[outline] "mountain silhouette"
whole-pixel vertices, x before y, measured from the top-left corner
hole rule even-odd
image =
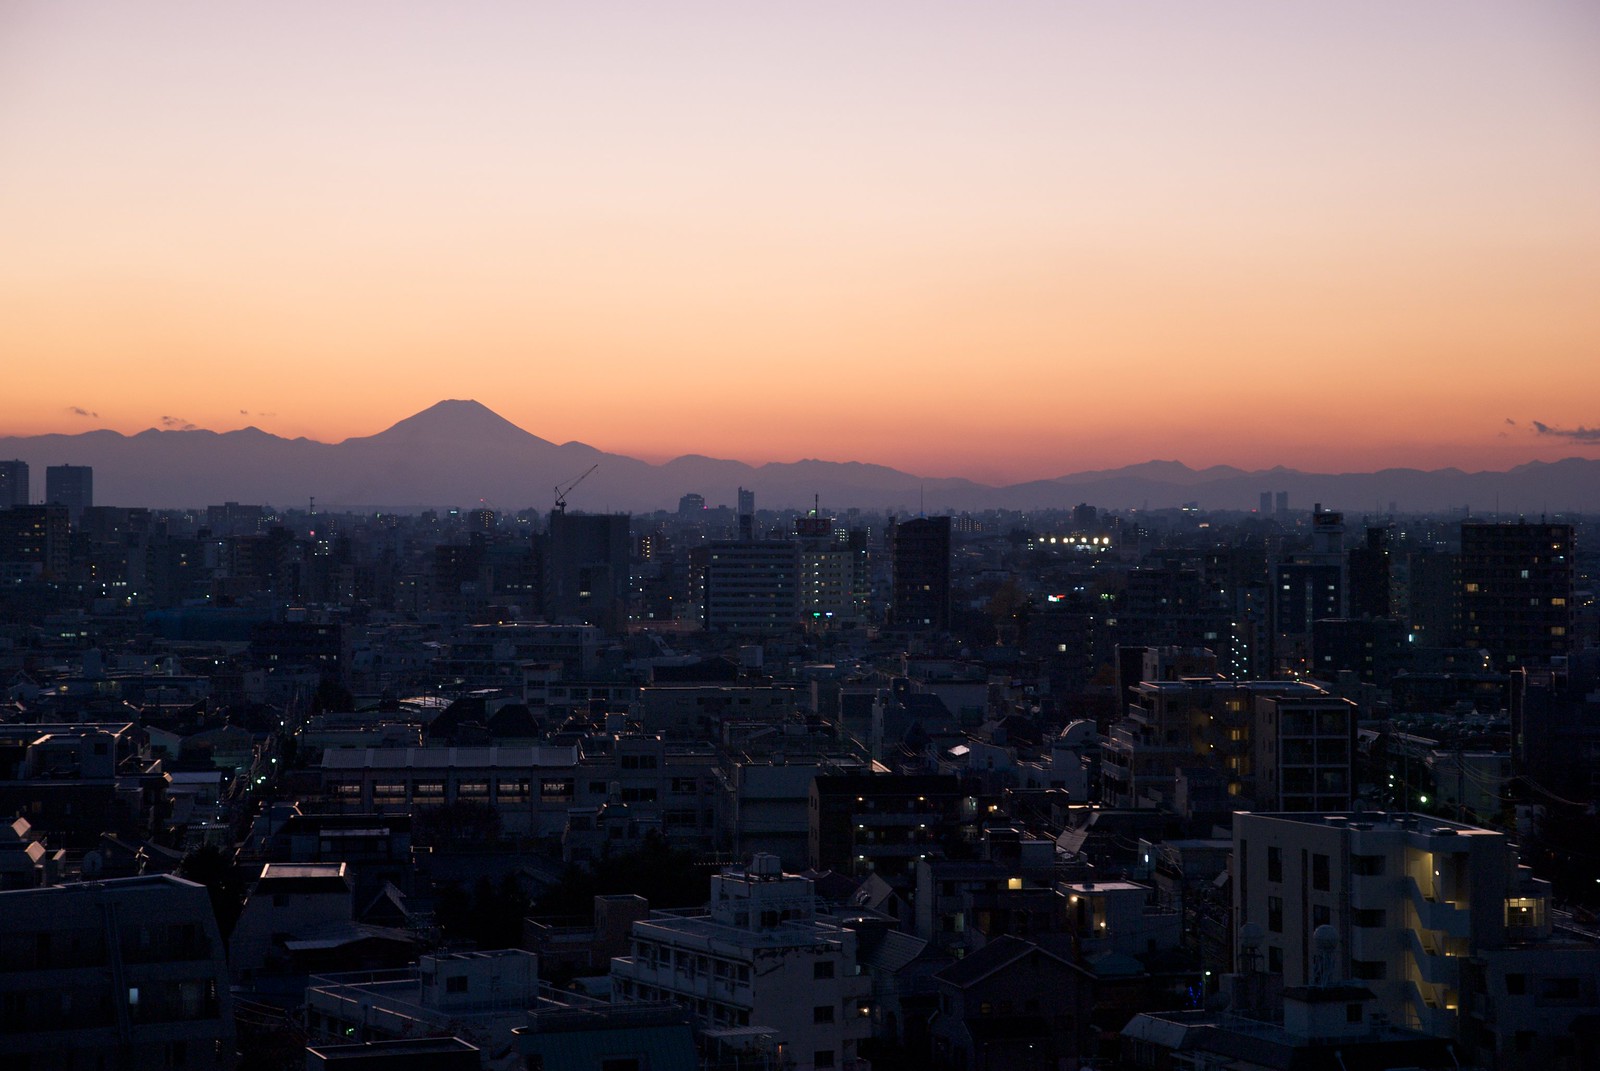
[[[377,433],[330,444],[303,438],[285,439],[253,427],[227,432],[151,429],[129,436],[105,429],[70,435],[0,437],[0,457],[18,457],[32,467],[35,501],[42,495],[45,466],[65,463],[94,466],[97,503],[187,509],[231,500],[294,508],[314,497],[320,508],[412,510],[483,503],[498,510],[550,509],[556,487],[599,465],[569,499],[569,509],[588,512],[673,510],[682,494],[697,491],[712,505],[733,504],[738,486],[756,491],[758,508],[808,508],[817,496],[831,510],[856,506],[897,512],[1069,508],[1083,501],[1102,508],[1171,508],[1193,501],[1208,509],[1254,510],[1262,492],[1288,492],[1292,509],[1307,510],[1315,502],[1354,513],[1387,512],[1391,501],[1402,511],[1473,508],[1479,515],[1530,516],[1559,511],[1593,511],[1600,507],[1600,461],[1578,458],[1523,464],[1503,473],[1394,468],[1371,473],[1311,474],[1280,467],[1252,472],[1228,466],[1195,469],[1172,459],[994,487],[959,478],[925,477],[861,461],[804,460],[753,466],[740,461],[685,454],[658,466],[578,442],[555,444],[514,424],[475,400],[444,400]]]

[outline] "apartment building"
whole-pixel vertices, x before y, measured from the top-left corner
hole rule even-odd
[[[1501,832],[1417,814],[1358,813],[1324,814],[1240,812],[1234,822],[1234,907],[1238,927],[1259,927],[1260,966],[1290,987],[1313,984],[1318,930],[1338,935],[1332,966],[1335,974],[1370,988],[1387,1020],[1467,1043],[1474,1056],[1497,1067],[1529,1067],[1561,1057],[1554,1039],[1567,1036],[1580,1018],[1600,1013],[1600,944],[1553,925],[1549,885],[1518,864],[1515,848]]]
[[[234,1023],[224,950],[205,887],[173,876],[161,875],[82,883],[58,887],[0,892],[0,1032],[8,1071],[99,1069],[225,1069],[234,1066]]]
[[[659,912],[633,926],[631,955],[612,959],[611,974],[615,998],[646,1001],[669,1000],[691,1009],[700,1030],[762,1026],[775,1034],[783,1062],[799,1071],[855,1067],[858,1043],[871,1034],[871,983],[857,960],[857,932],[818,916],[814,886],[809,878],[783,872],[776,856],[757,854],[745,868],[727,868],[713,878],[708,913],[687,915]]]

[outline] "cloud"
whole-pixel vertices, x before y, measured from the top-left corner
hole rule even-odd
[[[91,411],[78,406],[69,406],[66,411],[79,417],[94,418],[99,418],[98,412]]]
[[[159,419],[162,426],[170,430],[198,430],[198,425],[188,421],[183,418],[164,415]]]
[[[1575,442],[1600,445],[1600,426],[1592,428],[1580,425],[1574,428],[1562,428],[1546,424],[1539,421],[1530,421],[1538,435],[1567,439]]]

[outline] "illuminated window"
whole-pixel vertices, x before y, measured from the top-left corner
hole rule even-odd
[[[1543,929],[1545,922],[1545,902],[1542,898],[1528,897],[1506,898],[1505,905],[1505,925],[1510,930]]]

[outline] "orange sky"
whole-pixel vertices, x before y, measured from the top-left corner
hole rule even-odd
[[[330,441],[374,432],[443,398],[475,398],[533,433],[659,460],[689,451],[756,462],[804,457],[869,460],[922,473],[1010,481],[1156,459],[1329,470],[1392,466],[1491,468],[1600,450],[1596,441],[1534,431],[1600,427],[1600,6],[1587,2],[1118,3],[608,4],[297,2],[258,6],[9,0],[0,14],[0,433],[245,425]]]

